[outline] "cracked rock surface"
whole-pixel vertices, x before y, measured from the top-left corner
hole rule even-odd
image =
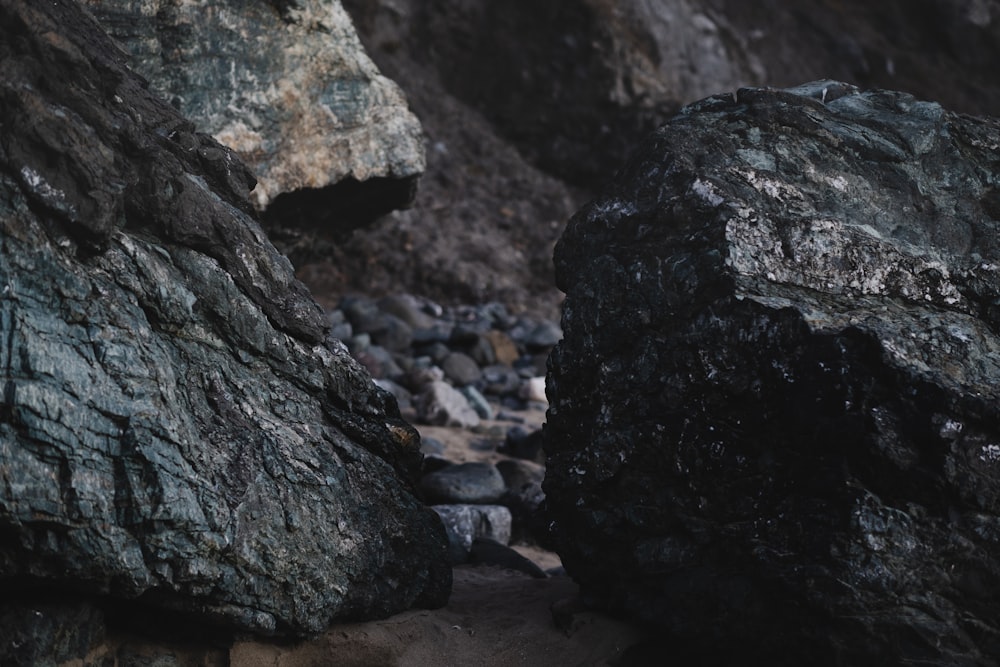
[[[227,628],[295,638],[318,633],[334,620],[382,617],[416,605],[442,605],[451,589],[446,537],[438,516],[419,502],[412,491],[420,460],[417,433],[401,419],[395,403],[337,341],[328,340],[323,314],[260,229],[246,197],[255,180],[237,158],[150,93],[93,19],[75,3],[28,3],[0,0],[0,561],[0,582],[7,606],[45,591],[177,612]]]
[[[643,144],[607,190],[575,216],[556,248],[557,283],[564,292],[563,338],[550,359],[546,494],[548,518],[562,560],[591,601],[659,625],[672,646],[711,661],[758,658],[773,664],[993,664],[1000,652],[1000,628],[996,623],[1000,585],[1000,310],[1000,168],[1000,122],[958,115],[899,92],[859,90],[839,82],[821,81],[791,89],[744,89],[688,105]]]

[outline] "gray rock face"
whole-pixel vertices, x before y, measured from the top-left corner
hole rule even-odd
[[[509,543],[512,530],[512,515],[507,507],[500,505],[449,504],[432,506],[441,518],[444,524],[450,540],[450,554],[451,562],[457,565],[467,562],[474,542],[478,538],[486,538],[504,545]]]
[[[75,3],[0,2],[0,296],[0,588],[29,596],[36,587],[130,600],[265,634],[300,636],[318,632],[336,619],[387,615],[415,604],[444,604],[450,587],[446,537],[438,517],[411,494],[419,461],[418,439],[392,403],[338,342],[326,343],[322,312],[263,234],[245,197],[254,180],[239,160],[148,92],[92,18]]]
[[[642,146],[606,193],[576,215],[556,248],[557,279],[564,292],[563,339],[550,360],[546,490],[548,519],[565,566],[592,600],[661,625],[675,650],[715,663],[764,661],[768,664],[993,664],[1000,651],[1000,325],[1000,169],[1000,122],[956,115],[901,93],[858,91],[832,81],[786,90],[748,89],[703,100],[686,108]]]
[[[281,206],[283,217],[302,216],[314,224],[324,222],[349,227],[406,203],[412,195],[412,180],[424,170],[422,131],[396,84],[382,76],[364,52],[350,20],[337,0],[299,0],[292,2],[214,0],[210,2],[180,3],[163,0],[86,0],[90,8],[119,42],[133,54],[136,69],[150,80],[152,88],[219,141],[235,150],[257,174],[258,183],[251,196],[261,210],[282,194],[307,189],[304,200]],[[357,186],[357,182],[380,183],[381,196],[367,195]],[[347,178],[351,183],[338,190],[320,191]]]

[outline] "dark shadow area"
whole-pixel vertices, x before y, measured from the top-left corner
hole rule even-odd
[[[408,208],[413,202],[417,188],[418,176],[403,178],[377,177],[362,181],[349,177],[337,183],[320,188],[306,188],[278,195],[262,214],[263,221],[268,228],[291,227],[308,231],[320,231],[327,235],[341,239],[348,237],[353,230],[367,225],[382,216],[394,210]]]

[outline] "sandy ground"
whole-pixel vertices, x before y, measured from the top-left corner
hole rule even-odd
[[[512,666],[615,665],[626,649],[642,640],[637,629],[607,616],[586,610],[558,617],[563,621],[558,626],[550,607],[572,607],[578,588],[567,576],[534,579],[520,573],[493,567],[460,566],[455,569],[455,582],[450,602],[442,609],[409,611],[384,620],[335,626],[320,638],[297,645],[284,647],[252,642],[239,643],[231,649],[230,664],[236,667],[312,667],[322,665],[353,667],[439,667],[453,665]]]
[[[578,602],[578,587],[567,575],[536,579],[522,573],[493,566],[463,565],[455,568],[453,591],[448,605],[438,610],[411,610],[384,620],[335,626],[319,638],[288,647],[255,642],[238,642],[229,653],[232,667],[314,667],[330,665],[349,667],[438,667],[456,665],[507,666],[628,665],[628,659],[618,662],[626,650],[643,639],[636,628],[606,615],[583,609]],[[505,457],[495,451],[511,421],[485,422],[474,431],[417,425],[422,437],[434,437],[445,445],[444,457],[455,462],[498,460]],[[560,566],[559,556],[534,546],[514,544],[513,548],[546,570]],[[543,410],[530,410],[516,415],[529,430],[538,428],[545,419]]]
[[[523,410],[513,411],[508,410],[504,413],[513,416],[518,421],[504,420],[484,420],[473,430],[469,430],[438,426],[432,426],[411,422],[423,438],[434,438],[444,445],[443,457],[454,463],[461,463],[479,461],[494,463],[508,457],[495,451],[504,441],[507,430],[517,423],[529,431],[540,429],[545,420],[545,411],[540,406]]]

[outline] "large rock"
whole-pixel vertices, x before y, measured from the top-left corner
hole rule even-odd
[[[442,522],[411,493],[420,458],[417,435],[341,344],[325,340],[323,313],[264,236],[246,198],[254,179],[238,159],[150,93],[95,21],[74,2],[36,3],[0,0],[0,378],[0,589],[32,598],[39,589],[122,600],[207,618],[228,627],[284,636],[315,634],[336,619],[382,616],[416,605],[444,604],[451,585]]]
[[[662,626],[673,650],[703,664],[994,664],[1000,653],[1000,219],[1000,122],[957,115],[899,92],[859,92],[843,83],[821,82],[787,90],[746,89],[706,99],[683,110],[644,144],[606,192],[574,217],[555,251],[558,284],[567,294],[563,315],[564,338],[550,359],[546,490],[548,518],[562,561],[592,601]]]
[[[112,35],[134,55],[134,67],[151,81],[151,87],[216,139],[238,152],[257,175],[258,183],[251,196],[259,209],[275,203],[273,214],[283,222],[323,224],[345,231],[412,199],[414,180],[425,168],[422,131],[396,84],[382,76],[363,50],[352,24],[338,0],[246,1],[177,2],[172,0],[85,0]],[[279,197],[296,191],[296,197]]]

